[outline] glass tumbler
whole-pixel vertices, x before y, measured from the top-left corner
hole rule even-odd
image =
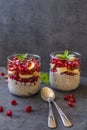
[[[41,68],[40,60],[40,56],[33,54],[14,54],[16,55],[8,56],[7,61],[9,62],[7,62],[8,78],[8,87],[10,92],[15,95],[20,96],[27,97],[25,96],[30,96],[37,93],[39,91],[40,87],[40,66]]]
[[[50,84],[51,86],[58,90],[65,91],[69,91],[74,90],[78,88],[80,83],[80,69],[81,59],[81,55],[79,53],[75,52],[71,52],[65,51],[66,52],[60,51],[58,52],[54,52],[50,54],[51,59],[50,60],[50,72],[49,70]]]

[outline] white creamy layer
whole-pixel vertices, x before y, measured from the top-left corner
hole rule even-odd
[[[13,94],[20,96],[30,96],[38,92],[40,88],[40,77],[38,80],[37,82],[36,80],[35,84],[33,83],[28,83],[30,82],[25,83],[19,82],[10,78],[8,78],[8,85],[9,91]]]
[[[50,74],[50,85],[55,88],[59,90],[67,91],[76,89],[79,85],[80,81],[80,72],[79,72],[73,76],[72,76],[65,74],[60,74],[57,72],[53,72],[51,70],[49,76]]]

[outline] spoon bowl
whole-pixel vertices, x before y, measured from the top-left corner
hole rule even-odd
[[[41,96],[43,100],[48,102],[50,100],[51,101],[55,99],[55,94],[52,89],[51,89],[47,87],[43,87],[41,91]]]

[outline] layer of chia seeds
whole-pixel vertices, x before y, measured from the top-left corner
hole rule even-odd
[[[40,88],[40,78],[38,79],[39,80],[34,83],[32,83],[26,82],[28,83],[19,82],[13,79],[9,78],[8,79],[8,87],[10,92],[15,95],[22,96],[30,96],[38,92]]]
[[[50,85],[56,89],[64,91],[68,91],[73,90],[77,88],[78,88],[80,81],[80,72],[79,72],[76,74],[72,76],[71,75],[63,74],[59,74],[58,72],[54,72],[50,71],[49,76],[50,74]]]

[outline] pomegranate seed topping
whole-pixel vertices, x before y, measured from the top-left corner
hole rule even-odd
[[[51,63],[56,64],[57,63],[57,59],[53,58],[52,60],[51,58]]]
[[[68,96],[64,96],[64,100],[69,100],[69,96],[67,95]]]
[[[5,73],[3,72],[1,72],[1,76],[5,76]]]
[[[12,115],[12,111],[11,110],[7,110],[6,113],[6,115],[11,117]]]
[[[25,109],[25,112],[31,112],[32,111],[32,107],[31,106],[27,106]]]
[[[73,102],[69,101],[68,104],[71,108],[73,106]]]
[[[16,100],[12,100],[11,103],[13,105],[17,105],[17,104]]]
[[[0,112],[3,112],[3,108],[4,107],[0,106]]]

